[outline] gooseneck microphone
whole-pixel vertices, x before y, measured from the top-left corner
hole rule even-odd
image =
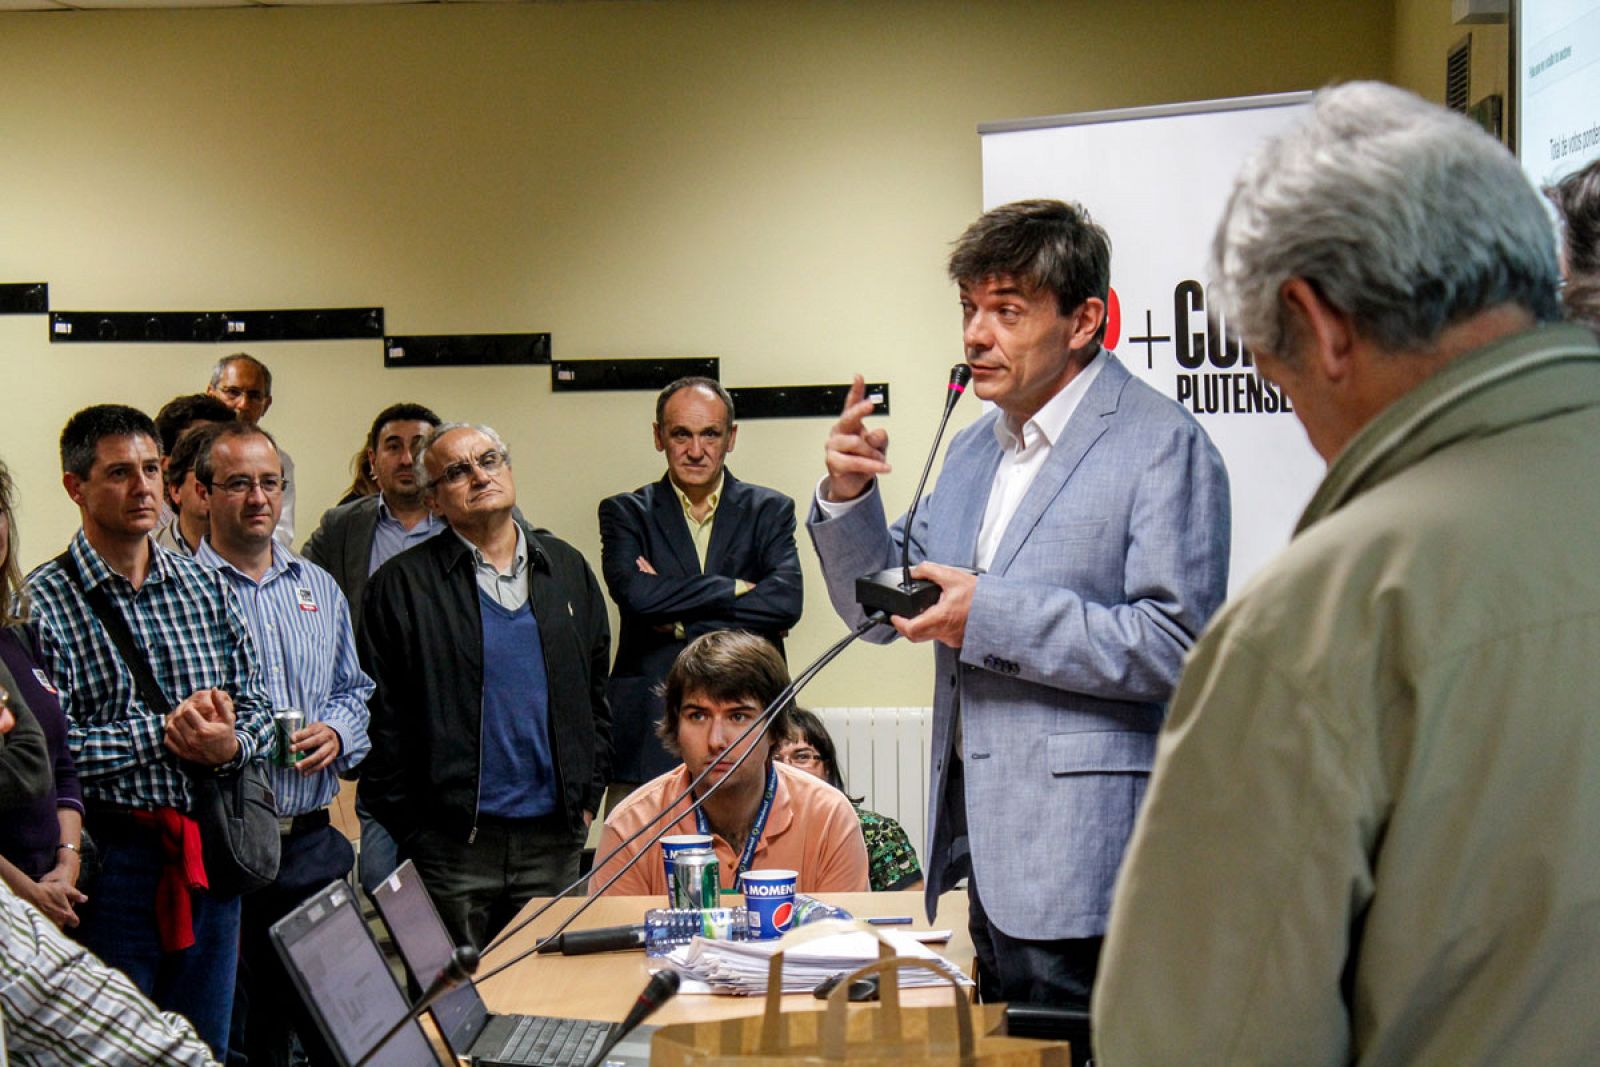
[[[951,368],[943,414],[908,511],[902,534],[901,566],[880,571],[858,578],[855,585],[856,600],[867,614],[882,610],[889,615],[910,618],[921,614],[938,601],[941,588],[935,582],[911,578],[910,559],[915,516],[948,420],[971,378],[971,367],[962,361]]]
[[[406,1027],[414,1022],[443,995],[465,982],[470,982],[478,967],[480,954],[471,945],[462,945],[455,948],[445,966],[398,1022],[392,1027],[355,1063],[354,1067],[365,1067],[383,1047]]]
[[[674,970],[660,970],[653,975],[622,1022],[606,1041],[587,1062],[586,1067],[598,1067],[617,1044],[677,993],[680,985],[680,975]]]

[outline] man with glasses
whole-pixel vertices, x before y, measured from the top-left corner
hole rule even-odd
[[[610,637],[604,594],[584,558],[569,545],[518,520],[510,455],[497,433],[486,427],[452,423],[439,426],[418,442],[415,467],[429,507],[444,517],[451,531],[395,556],[369,579],[358,641],[363,664],[378,686],[371,703],[372,753],[361,772],[360,799],[412,858],[456,942],[483,946],[531,897],[550,894],[576,879],[584,834],[601,802],[611,755],[610,714],[605,695]]]
[[[297,1032],[313,1063],[332,1063],[268,939],[269,926],[329,882],[347,876],[355,859],[350,843],[330,823],[329,808],[339,789],[339,775],[361,762],[368,750],[366,703],[374,686],[359,666],[346,599],[328,574],[272,540],[282,499],[288,487],[273,438],[253,424],[234,422],[201,429],[194,474],[211,513],[209,532],[196,553],[197,562],[221,575],[241,605],[262,662],[266,685],[275,712],[300,711],[303,725],[288,735],[288,752],[277,738],[271,775],[280,823],[282,856],[276,881],[244,898],[239,966],[230,1045],[252,1064],[287,1065],[290,1061],[290,1030]]]
[[[189,815],[195,793],[182,766],[230,770],[267,753],[271,743],[271,711],[258,656],[242,610],[215,577],[189,558],[155,548],[150,535],[157,521],[162,476],[155,424],[144,414],[124,405],[97,405],[74,414],[60,436],[64,488],[80,511],[82,526],[62,556],[38,568],[29,579],[43,669],[57,686],[69,724],[68,739],[83,787],[87,825],[100,848],[102,867],[90,899],[78,907],[77,939],[127,976],[163,1009],[185,1014],[219,1058],[226,1049],[237,961],[240,901],[212,893],[204,875],[198,829]],[[107,609],[123,617],[137,652],[146,659],[166,708],[148,706],[131,672],[89,604],[90,591],[104,594]]]
[[[237,419],[253,425],[259,423],[272,405],[272,374],[265,364],[247,353],[237,352],[222,358],[213,368],[207,392],[221,401],[233,410]],[[285,477],[291,480],[283,496],[280,518],[274,536],[284,545],[293,544],[295,496],[292,487],[294,464],[289,454],[279,448]]]

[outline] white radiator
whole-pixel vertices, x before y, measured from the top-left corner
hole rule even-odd
[[[921,707],[893,708],[872,707],[811,708],[823,720],[837,747],[841,773],[850,796],[865,796],[864,806],[898,821],[906,831],[920,858],[924,856],[931,739],[931,708]]]

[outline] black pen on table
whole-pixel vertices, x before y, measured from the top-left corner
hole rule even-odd
[[[878,917],[870,917],[865,920],[872,925],[909,925],[914,921],[912,916],[882,916]]]

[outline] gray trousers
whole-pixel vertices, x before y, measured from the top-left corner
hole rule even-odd
[[[480,815],[474,841],[469,845],[463,837],[427,827],[416,832],[404,844],[455,943],[481,949],[534,897],[552,895],[576,879],[585,835],[570,828],[562,815],[522,820],[509,820]]]

